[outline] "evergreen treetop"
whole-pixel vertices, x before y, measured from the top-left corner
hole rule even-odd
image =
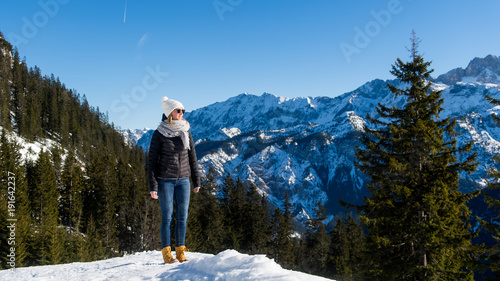
[[[389,108],[379,104],[376,109],[381,118],[377,119],[367,116],[368,122],[372,126],[365,125],[365,132],[356,151],[358,160],[357,167],[372,180],[367,186],[371,195],[360,208],[362,221],[368,229],[368,246],[371,266],[369,270],[370,278],[381,280],[442,280],[471,279],[472,274],[468,268],[468,249],[472,235],[466,221],[469,215],[469,210],[465,204],[468,198],[458,190],[459,172],[474,172],[476,155],[472,154],[462,162],[456,159],[461,153],[470,151],[472,143],[458,148],[455,138],[456,134],[454,129],[455,123],[451,118],[439,119],[439,113],[443,110],[441,92],[433,90],[429,78],[432,71],[428,69],[430,62],[426,62],[417,50],[419,40],[413,32],[409,63],[398,59],[390,72],[402,83],[398,86],[387,84],[391,92],[398,96],[406,97],[407,101],[403,108]]]

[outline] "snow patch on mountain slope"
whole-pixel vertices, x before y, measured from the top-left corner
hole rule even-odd
[[[360,131],[364,131],[364,127],[363,127],[365,122],[364,119],[356,115],[357,114],[353,111],[348,111],[347,113],[348,119],[353,129],[353,130]]]
[[[48,152],[55,148],[61,149],[61,146],[58,142],[51,139],[40,139],[33,142],[28,141],[14,133],[7,132],[6,136],[11,142],[15,142],[19,147],[19,152],[21,155],[21,162],[27,161],[34,162],[38,160],[39,154],[42,150]],[[66,158],[68,151],[67,149],[63,149],[61,155],[61,159],[63,163]],[[0,127],[0,132],[2,132],[4,128]],[[78,161],[82,162],[77,158]]]
[[[225,128],[220,129],[230,138],[232,138],[233,137],[241,134],[241,130],[238,128],[229,128],[231,129]]]
[[[230,171],[241,162],[240,155],[233,144],[229,144],[228,149],[218,148],[216,152],[206,155],[202,158],[198,160],[200,167],[200,172],[204,175],[208,174],[208,166],[211,165],[214,169],[217,174],[221,175],[225,174],[225,171]]]

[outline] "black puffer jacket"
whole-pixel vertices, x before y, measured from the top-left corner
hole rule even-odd
[[[158,178],[171,179],[177,179],[191,177],[194,187],[199,187],[201,183],[199,173],[198,165],[193,138],[189,130],[189,134],[190,150],[184,149],[181,137],[176,137],[168,138],[164,136],[157,130],[153,134],[150,145],[149,152],[148,173],[149,185],[150,191],[158,191]]]

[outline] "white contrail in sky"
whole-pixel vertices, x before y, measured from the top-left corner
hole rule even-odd
[[[125,24],[126,19],[126,15],[127,5],[127,0],[125,0],[125,4],[124,17],[123,21]]]

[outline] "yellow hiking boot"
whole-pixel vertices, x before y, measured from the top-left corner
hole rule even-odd
[[[173,257],[171,253],[171,247],[166,247],[161,250],[164,261],[164,262],[169,264],[177,262],[178,260]]]
[[[176,257],[178,261],[182,263],[183,262],[188,261],[185,256],[185,251],[189,251],[185,246],[175,247],[176,255]]]

